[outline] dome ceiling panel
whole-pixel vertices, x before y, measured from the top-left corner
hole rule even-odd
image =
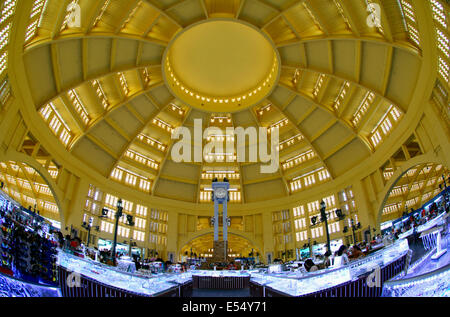
[[[301,51],[301,45],[299,44],[295,44],[291,45],[288,45],[281,47],[278,49],[283,66],[284,65],[293,65],[291,66],[299,65],[303,64],[306,61],[302,60],[302,56],[298,53]]]
[[[89,138],[86,137],[79,140],[73,147],[71,151],[71,154],[77,157],[81,161],[87,165],[91,167],[105,177],[109,176],[109,171],[114,165],[116,161],[114,157]],[[86,153],[90,153],[87,157]]]
[[[154,192],[153,192],[155,196],[184,201],[191,202],[196,202],[196,197],[197,190],[198,184],[189,184],[185,182],[181,182],[178,180],[171,180],[161,177],[160,177],[158,181],[158,186],[156,186]]]
[[[327,126],[330,122],[334,122],[333,116],[326,112],[321,109],[317,108],[307,117],[301,122],[299,124],[300,129],[302,130],[305,136],[310,138],[313,136],[325,126]]]
[[[199,119],[202,120],[203,123],[205,123],[209,122],[210,118],[210,114],[206,112],[202,112],[202,111],[196,109],[192,109],[191,113],[190,114],[186,120],[185,125],[188,126],[193,127],[194,125],[194,121],[195,119]]]
[[[73,40],[71,41],[64,41],[57,44],[58,45],[53,44],[51,50],[52,48],[52,55],[54,62],[58,64],[57,67],[60,69],[54,69],[54,72],[58,71],[61,79],[61,88],[64,89],[73,85],[76,83],[82,82],[83,78],[82,55],[81,44],[81,40]]]
[[[277,10],[281,11],[285,10],[289,8],[293,5],[295,5],[297,1],[295,0],[264,0],[264,2],[271,5],[272,7],[277,9]]]
[[[357,45],[361,45],[357,41],[345,40],[333,40],[333,62],[334,70],[335,74],[338,74],[345,78],[355,78],[355,74],[356,64],[357,63],[356,56]]]
[[[298,124],[309,115],[313,110],[314,112],[315,107],[307,100],[298,96],[294,96],[296,97],[290,103],[285,106],[284,111],[291,115],[292,117],[297,119],[298,121],[294,122],[294,124]]]
[[[140,64],[149,64],[147,65],[154,64],[158,65],[161,63],[162,57],[164,51],[164,47],[159,45],[151,44],[147,43],[142,45],[142,49],[140,51]]]
[[[108,121],[104,120],[98,124],[91,130],[87,136],[95,138],[104,144],[107,148],[112,150],[114,154],[120,153],[123,147],[127,142],[126,137],[120,133],[109,124]]]
[[[129,101],[127,104],[128,109],[133,112],[133,115],[141,121],[145,122],[159,109],[151,103],[145,96],[146,95],[140,95],[134,99]]]
[[[195,182],[199,178],[199,174],[201,170],[200,165],[196,165],[182,162],[178,163],[173,162],[172,160],[168,159],[165,163],[163,168],[161,172],[161,177],[166,178],[168,177],[173,178],[177,178],[188,180],[189,183]]]
[[[277,172],[264,174],[260,173],[260,166],[263,165],[267,165],[263,163],[249,163],[247,164],[242,164],[241,166],[242,178],[243,183],[246,184],[255,183],[268,178],[279,178],[280,176],[281,175]]]
[[[367,87],[371,87],[374,91],[381,91],[384,77],[386,69],[386,60],[388,49],[387,47],[380,44],[376,44],[372,43],[364,42],[362,46],[361,75],[361,83]]]
[[[249,184],[245,184],[245,197],[247,203],[266,200],[279,198],[286,196],[287,189],[285,189],[286,187],[282,180],[280,178],[260,183]]]
[[[299,38],[309,37],[323,35],[323,32],[313,19],[311,15],[305,7],[304,2],[302,1],[296,4],[291,8],[284,13],[284,15],[289,22],[296,31],[297,34],[299,34]]]
[[[338,146],[342,142],[348,140],[352,140],[356,136],[346,128],[340,124],[335,124],[328,129],[316,139],[313,141],[313,145],[323,153],[325,153],[325,156],[328,156],[330,151],[334,150],[333,146]]]
[[[382,20],[383,28],[367,28],[367,4],[363,1],[245,0],[213,0],[81,1],[83,24],[82,29],[70,29],[64,22],[64,5],[60,1],[50,0],[35,37],[26,43],[24,61],[33,98],[38,109],[52,101],[56,110],[73,135],[67,148],[78,158],[108,178],[115,167],[126,168],[151,180],[152,195],[199,203],[199,194],[211,180],[201,178],[201,171],[223,169],[239,171],[242,177],[233,181],[242,194],[242,202],[265,200],[266,186],[278,186],[273,195],[279,197],[289,195],[288,185],[297,178],[324,167],[336,178],[366,158],[376,148],[369,143],[371,136],[393,104],[404,111],[410,101],[421,65],[420,53],[411,44],[404,29],[397,0],[383,0],[382,9],[390,21]],[[259,174],[259,164],[219,163],[182,163],[178,165],[170,160],[171,130],[181,125],[193,128],[194,119],[201,118],[205,127],[218,125],[210,117],[229,114],[197,110],[173,96],[162,76],[161,60],[168,44],[177,32],[207,18],[237,18],[254,25],[272,38],[278,49],[282,64],[280,80],[270,95],[248,109],[237,111],[231,115],[233,126],[271,126],[287,118],[280,130],[280,164],[309,151],[315,154],[309,159],[273,174]],[[158,169],[152,169],[129,156],[130,150],[158,162]],[[173,194],[178,183],[184,195]],[[74,99],[74,93],[83,106],[85,115]]]
[[[163,42],[164,43],[168,43],[173,36],[181,27],[176,21],[162,13],[160,13],[152,22],[146,29],[143,36],[147,35],[147,38],[155,39]]]
[[[367,3],[364,1],[340,1],[342,7],[348,11],[349,15],[348,15],[351,19],[356,28],[361,35],[368,35],[381,38],[382,36],[379,32],[374,32],[374,28],[369,27],[367,23]]]
[[[247,21],[259,27],[263,26],[273,18],[277,16],[278,10],[270,5],[258,0],[245,0],[239,16],[240,19]]]
[[[420,69],[420,63],[415,55],[400,49],[395,49],[393,54],[391,72],[389,77],[389,81],[385,93],[388,98],[396,102],[396,103],[402,110],[406,110],[411,101]]]
[[[277,45],[295,40],[297,37],[293,29],[290,28],[290,22],[283,16],[277,15],[274,19],[269,21],[266,25],[263,26],[263,30],[268,33],[271,37],[274,43]]]
[[[33,51],[33,55],[25,54],[24,59],[24,63],[32,96],[37,109],[49,99],[56,94],[56,85],[53,70],[52,60],[50,46],[43,46]]]
[[[142,130],[142,125],[136,117],[129,111],[125,108],[120,108],[111,113],[108,117],[108,122],[112,122],[116,126],[120,128],[126,135],[131,136],[136,134]]]
[[[233,114],[233,121],[235,126],[239,126],[246,127],[255,123],[255,120],[253,116],[252,115],[251,111],[254,111],[250,109],[251,110],[234,113]]]
[[[311,172],[318,169],[319,168],[324,167],[324,163],[316,156],[312,158],[301,164],[285,170],[283,170],[283,175],[286,179],[291,180],[292,180],[298,177]]]
[[[151,90],[147,95],[150,98],[151,102],[158,106],[165,105],[169,103],[173,100],[173,97],[165,86],[161,85],[162,86],[156,87],[157,88]]]
[[[325,71],[329,69],[329,62],[331,58],[330,53],[329,46],[327,41],[311,41],[313,42],[308,42],[305,46],[307,62],[308,66],[319,70],[325,70]]]
[[[224,16],[233,17],[235,16],[244,0],[204,0],[204,5],[209,17],[213,18],[214,17],[222,17]]]
[[[325,160],[328,167],[332,173],[339,175],[346,171],[350,170],[354,166],[358,164],[368,157],[370,152],[366,145],[362,144],[358,139],[354,139],[343,148],[336,152],[336,153]]]
[[[138,41],[125,39],[116,39],[118,40],[113,39],[111,54],[112,63],[112,69],[124,67],[129,66],[134,66],[136,63],[136,58],[139,44]]]
[[[86,61],[88,73],[86,75],[90,78],[97,77],[104,74],[108,73],[110,70],[110,57],[112,44],[112,40],[108,38],[87,38],[82,41],[86,41],[86,48],[87,54]]]
[[[280,85],[278,85],[271,94],[268,99],[272,102],[276,103],[281,106],[283,107],[283,106],[287,105],[287,103],[291,101],[291,98],[293,98],[293,93],[286,88]]]
[[[169,15],[176,20],[183,26],[186,26],[201,20],[206,17],[200,0],[187,0],[185,1],[177,2],[169,6],[166,6],[164,9],[167,13]]]

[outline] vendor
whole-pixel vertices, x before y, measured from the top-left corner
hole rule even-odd
[[[351,254],[349,258],[352,259],[357,259],[361,257],[364,257],[365,255],[357,245],[354,245],[352,248]]]
[[[318,268],[315,264],[312,259],[308,259],[304,262],[304,266],[307,272],[313,272],[318,270]]]
[[[349,260],[347,253],[348,248],[344,245],[342,245],[337,252],[337,253],[334,259],[334,266],[337,267],[339,267],[348,264]]]

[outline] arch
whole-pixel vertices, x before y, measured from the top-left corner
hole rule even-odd
[[[61,225],[61,229],[63,229],[65,225],[65,215],[63,206],[64,198],[64,194],[62,190],[58,188],[58,186],[49,173],[41,164],[31,157],[23,153],[18,152],[10,150],[6,152],[5,156],[0,159],[2,161],[12,161],[25,164],[33,168],[40,176],[49,187],[59,211]]]
[[[184,239],[180,239],[178,244],[177,253],[179,255],[183,247],[191,242],[196,239],[209,234],[213,234],[214,230],[212,228],[208,228],[195,232],[189,233]],[[260,254],[262,255],[263,250],[263,246],[247,233],[242,231],[231,228],[228,228],[228,233],[234,235],[238,236],[246,240],[247,240],[258,249]]]
[[[389,180],[385,185],[383,189],[378,196],[380,203],[377,208],[376,227],[379,232],[380,226],[382,214],[383,209],[391,191],[404,174],[414,167],[424,164],[431,163],[437,164],[441,164],[445,167],[445,162],[440,161],[431,151],[429,153],[418,156],[411,159],[405,162],[402,166],[398,167],[392,176]],[[382,197],[382,200],[379,199]]]

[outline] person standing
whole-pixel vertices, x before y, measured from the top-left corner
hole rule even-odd
[[[334,265],[335,267],[339,267],[345,265],[349,263],[349,259],[347,253],[348,248],[344,245],[342,245],[339,249],[337,253],[337,255],[334,260]]]

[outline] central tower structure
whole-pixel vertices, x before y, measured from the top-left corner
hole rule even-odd
[[[213,256],[211,261],[216,262],[223,262],[227,261],[227,248],[228,250],[227,237],[228,222],[227,211],[227,203],[229,200],[228,190],[229,188],[229,182],[212,182],[212,188],[213,192],[212,195],[212,199],[214,203],[214,215],[213,219],[214,229]],[[223,218],[222,216],[223,232],[223,240],[219,242],[219,205],[223,206],[222,210]]]

